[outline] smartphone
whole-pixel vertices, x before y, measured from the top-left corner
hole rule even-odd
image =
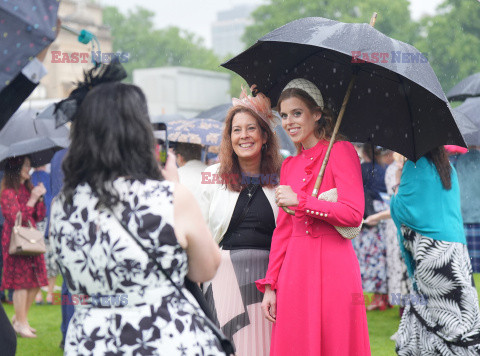
[[[158,162],[164,167],[167,159],[167,155],[169,147],[168,137],[167,130],[167,125],[164,123],[152,123],[153,131],[156,142],[156,157]]]

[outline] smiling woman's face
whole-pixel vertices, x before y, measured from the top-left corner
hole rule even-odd
[[[233,118],[232,122],[231,141],[233,149],[238,158],[247,160],[261,157],[261,150],[262,146],[267,140],[262,133],[262,129],[258,124],[256,118],[246,112],[237,112]]]
[[[312,113],[302,99],[295,97],[291,97],[282,101],[280,107],[280,115],[282,119],[282,126],[294,143],[301,143],[305,149],[313,147],[319,140],[315,137],[315,122],[321,118],[321,113]]]

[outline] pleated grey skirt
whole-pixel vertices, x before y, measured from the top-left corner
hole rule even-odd
[[[264,318],[261,308],[263,294],[255,287],[255,281],[265,277],[268,265],[269,250],[262,250],[246,249],[244,250],[222,250],[222,261],[215,277],[211,282],[204,284],[204,292],[207,300],[216,314],[218,322],[223,331],[235,344],[238,356],[269,356],[272,324]]]

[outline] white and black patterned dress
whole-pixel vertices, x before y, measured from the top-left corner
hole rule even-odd
[[[460,243],[437,240],[424,236],[403,225],[402,230],[405,247],[412,255],[416,265],[415,270],[415,278],[419,294],[423,297],[411,299],[411,303],[405,307],[396,339],[396,351],[398,355],[407,356],[457,356],[466,355],[471,356],[480,355],[480,315],[478,298],[472,275],[472,269],[466,245]]]
[[[88,184],[76,188],[72,206],[65,203],[61,195],[52,205],[51,234],[60,269],[71,293],[81,299],[84,294],[89,296],[88,302],[98,304],[76,305],[74,315],[69,325],[65,345],[65,355],[225,355],[220,350],[217,339],[196,314],[204,315],[194,300],[186,301],[164,276],[109,211],[94,209],[97,201]],[[178,243],[173,230],[173,183],[148,180],[143,184],[137,181],[119,178],[113,183],[122,201],[114,210],[115,215],[129,226],[130,230],[148,250],[154,252],[164,269],[169,272],[176,283],[182,285],[188,270],[187,254]],[[184,288],[184,293],[189,299],[190,295]]]

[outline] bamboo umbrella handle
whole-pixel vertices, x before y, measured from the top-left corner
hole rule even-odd
[[[322,182],[325,171],[329,158],[331,150],[335,141],[336,136],[339,130],[347,104],[349,100],[354,83],[356,78],[355,72],[352,76],[339,113],[325,156],[319,173],[316,180],[312,194],[313,197],[317,197],[320,186]],[[371,18],[369,25],[374,27],[376,20],[377,16],[377,12],[374,12]],[[295,215],[295,211],[286,207],[281,207],[285,212],[291,215]]]
[[[369,25],[373,27],[375,26],[375,24],[377,16],[377,12],[374,12],[371,18]]]
[[[346,107],[356,78],[356,74],[353,74],[346,92],[333,132],[323,162],[319,173],[316,180],[312,194],[313,198],[317,196],[325,172],[326,166],[328,162],[330,153],[334,143],[341,124]],[[285,212],[291,215],[295,215],[295,211],[287,207],[281,207]]]
[[[319,173],[316,180],[312,194],[313,197],[317,197],[320,186],[322,182],[325,171],[329,158],[330,153],[334,143],[342,121],[346,107],[350,97],[356,77],[356,74],[353,74],[346,92],[334,129],[330,140],[329,145]]]

